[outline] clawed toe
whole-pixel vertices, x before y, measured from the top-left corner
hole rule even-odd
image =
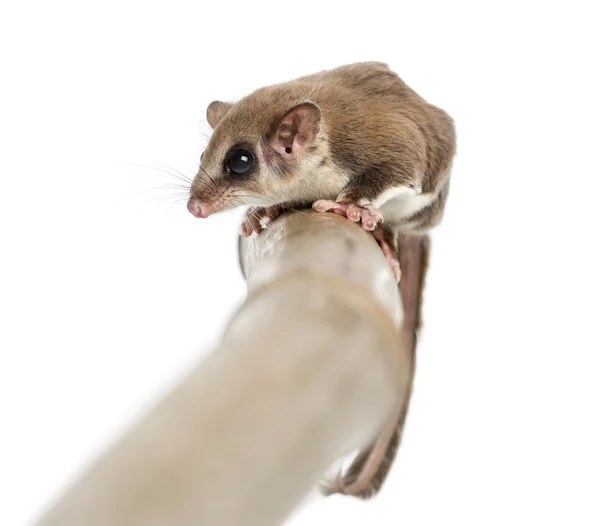
[[[376,228],[378,224],[383,222],[383,215],[381,211],[370,205],[361,206],[354,204],[349,204],[328,200],[318,200],[313,203],[313,209],[319,212],[325,212],[332,211],[340,215],[343,215],[353,222],[360,222],[362,226],[365,230],[372,231]]]
[[[329,200],[318,200],[313,203],[312,207],[315,211],[323,213],[331,210],[342,215],[346,215],[346,205]]]
[[[249,211],[247,217],[243,222],[241,228],[242,233],[244,236],[248,236],[255,232],[259,233],[262,229],[262,226],[260,222],[260,217],[256,215],[255,216],[256,212]]]
[[[276,206],[269,207],[253,207],[248,210],[246,218],[242,224],[241,231],[244,236],[248,236],[255,232],[259,233],[263,230],[267,223],[277,217],[280,213],[280,208]]]

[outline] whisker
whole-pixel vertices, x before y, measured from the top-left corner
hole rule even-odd
[[[159,192],[164,195],[175,195],[183,197],[189,198],[189,190],[186,188],[181,188],[174,186],[160,186],[158,187],[154,187],[146,189],[147,192],[153,193],[153,195],[157,195],[152,192]]]
[[[164,195],[166,196],[161,196],[156,198],[156,202],[157,202],[161,203],[166,201],[173,200],[178,202],[182,202],[187,201],[187,196],[175,195]]]
[[[236,203],[238,203],[239,206],[244,206],[245,204],[242,200],[234,196],[230,196],[230,199],[234,199]]]
[[[164,165],[159,164],[155,165],[161,168],[171,170],[175,172],[177,174],[185,181],[186,181],[191,184],[192,180],[193,179],[184,174],[180,171],[172,167]]]
[[[178,178],[187,183],[191,183],[192,179],[174,168],[160,164],[150,165],[136,164],[132,164],[135,166],[158,171],[170,176]]]
[[[189,195],[189,187],[182,186],[174,184],[164,184],[166,185],[161,185],[153,186],[146,189],[149,191],[153,191],[174,190],[182,195],[184,194]]]
[[[165,169],[155,167],[150,168],[163,174],[173,178],[183,183],[189,187],[191,185],[192,181],[180,175],[170,172]]]
[[[249,210],[248,213],[248,215],[252,216],[260,225],[261,219],[260,215],[258,215],[255,211],[251,210]]]
[[[159,204],[172,200],[176,202],[182,202],[187,201],[187,196],[175,195],[170,194],[172,195],[165,195],[156,197],[155,202]]]
[[[241,197],[253,198],[260,197],[258,194],[253,195],[247,194],[232,194],[232,197],[240,198]]]
[[[215,189],[219,188],[218,187],[215,182],[214,180],[202,166],[198,167],[204,172],[213,184]],[[231,186],[231,183],[230,184]]]
[[[165,213],[169,213],[173,211],[173,210],[181,205],[185,201],[181,201],[175,201],[165,212]]]
[[[215,189],[214,187],[205,180],[201,178],[197,179],[197,183],[198,182],[202,184],[203,184],[212,191],[216,190]]]

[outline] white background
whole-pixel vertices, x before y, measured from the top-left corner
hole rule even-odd
[[[263,85],[359,60],[384,60],[427,100],[447,110],[457,121],[458,149],[446,219],[434,237],[414,400],[399,458],[380,497],[367,503],[337,496],[309,503],[288,524],[456,525],[600,525],[600,346],[598,334],[599,129],[598,30],[592,2],[478,2],[367,2],[364,6],[330,2],[3,2],[0,12],[0,352],[0,525],[27,525],[107,442],[115,437],[210,349],[231,313],[244,298],[245,286],[237,267],[236,239],[239,211],[196,221],[181,203],[167,200],[175,169],[193,176],[209,129],[203,118],[212,99],[234,100]]]

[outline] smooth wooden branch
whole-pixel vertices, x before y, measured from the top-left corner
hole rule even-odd
[[[38,524],[42,526],[266,526],[281,524],[335,460],[370,441],[398,408],[409,378],[409,353],[399,337],[400,304],[396,284],[384,258],[372,237],[358,226],[336,215],[301,212],[283,216],[261,234],[240,242],[240,257],[249,286],[249,296],[230,322],[218,348],[91,467]]]

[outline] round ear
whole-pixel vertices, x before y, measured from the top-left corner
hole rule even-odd
[[[213,130],[229,110],[232,106],[232,104],[219,101],[212,101],[207,108],[206,117],[208,122]]]
[[[313,142],[320,128],[321,113],[318,107],[314,103],[306,102],[290,109],[280,121],[272,134],[269,138],[269,144],[274,150],[285,158],[289,159],[300,153],[305,152]]]

